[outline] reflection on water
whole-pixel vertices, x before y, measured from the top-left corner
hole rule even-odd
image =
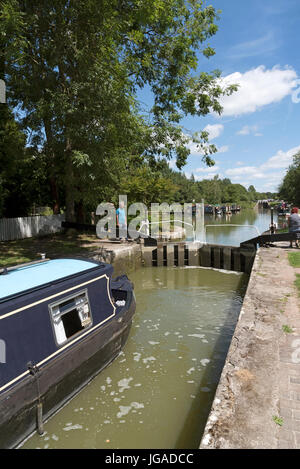
[[[236,214],[215,216],[211,215],[205,215],[205,225],[216,225],[214,226],[207,226],[206,231],[206,242],[212,244],[218,244],[235,246],[239,246],[240,243],[255,237],[269,229],[269,226],[271,222],[271,214],[270,210],[261,210],[243,209]],[[277,217],[277,213],[274,213],[274,222],[279,223],[280,227],[285,220]],[[235,227],[229,226],[221,226],[217,227],[217,225],[227,225],[244,225]],[[246,226],[248,225],[255,225],[252,227]]]
[[[196,268],[144,268],[130,275],[135,285],[137,308],[128,342],[119,357],[66,406],[45,425],[45,434],[41,437],[35,435],[24,444],[24,448],[177,448],[197,448],[202,434],[240,309],[248,278],[243,275]]]

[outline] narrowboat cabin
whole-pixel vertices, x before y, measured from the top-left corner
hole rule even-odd
[[[113,267],[108,264],[78,259],[62,259],[44,260],[0,271],[0,448],[14,448],[26,437],[36,430],[42,433],[42,424],[119,354],[128,337],[135,308],[135,298],[132,284],[125,275],[112,280]]]

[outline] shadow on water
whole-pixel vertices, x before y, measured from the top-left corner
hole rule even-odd
[[[238,308],[237,305],[237,297],[233,298],[230,307],[227,308],[228,312],[225,322],[221,329],[213,351],[212,357],[214,364],[206,368],[201,381],[198,387],[197,397],[192,404],[183,427],[177,440],[175,448],[179,449],[198,448],[200,444],[201,440],[212,405],[231,342],[238,319],[241,310],[249,279],[249,275],[243,274],[241,276],[237,290],[237,294],[242,299]],[[203,391],[208,385],[213,392],[208,393]],[[236,317],[234,326],[232,326],[232,314]],[[232,332],[229,334],[229,330]]]

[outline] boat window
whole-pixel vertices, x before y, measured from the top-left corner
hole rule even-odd
[[[74,295],[49,305],[49,307],[52,323],[56,341],[59,346],[67,342],[70,338],[89,327],[92,323],[92,319],[90,305],[89,303],[87,289]]]

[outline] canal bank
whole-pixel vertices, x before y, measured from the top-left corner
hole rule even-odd
[[[299,362],[300,332],[299,298],[294,284],[296,277],[296,270],[289,265],[288,254],[292,250],[286,247],[286,242],[271,248],[261,248],[257,253],[237,325],[231,343],[200,446],[201,449],[255,449],[300,448],[300,366]]]
[[[122,274],[128,274],[142,266],[142,254],[141,245],[134,242],[126,242],[122,243],[102,240],[95,245],[95,251],[85,254],[89,259],[112,264],[114,268],[113,276],[115,277]]]

